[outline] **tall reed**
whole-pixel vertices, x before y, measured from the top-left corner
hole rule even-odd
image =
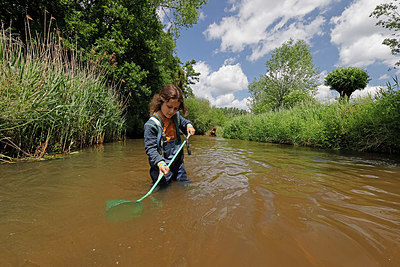
[[[108,87],[104,69],[95,63],[91,64],[80,61],[74,51],[68,51],[61,46],[60,38],[54,34],[47,33],[46,38],[38,38],[28,41],[26,46],[19,40],[13,37],[10,31],[2,29],[0,35],[0,158],[6,159],[24,156],[33,157],[42,157],[48,153],[65,153],[78,148],[97,143],[114,140],[120,138],[124,128],[123,104],[114,88]]]

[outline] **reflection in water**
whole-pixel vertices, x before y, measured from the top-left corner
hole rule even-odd
[[[125,143],[108,144],[100,148],[93,148],[61,160],[0,166],[0,266],[32,265],[37,266],[90,266],[94,265],[107,266],[116,264],[124,266],[309,266],[398,266],[400,262],[400,162],[398,158],[377,155],[336,152],[198,136],[191,138],[192,156],[185,155],[185,162],[192,184],[172,183],[169,187],[155,191],[139,205],[124,204],[105,212],[106,199],[138,199],[152,187],[142,140],[129,140]]]

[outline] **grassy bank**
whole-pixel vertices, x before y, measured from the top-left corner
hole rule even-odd
[[[0,35],[0,160],[21,157],[41,157],[50,153],[65,153],[78,148],[97,143],[114,140],[121,137],[124,125],[123,110],[122,102],[118,100],[116,92],[108,86],[100,68],[94,64],[90,65],[81,63],[74,54],[68,53],[51,36],[45,40],[33,40],[26,46],[3,30]]]
[[[341,102],[328,105],[317,103],[302,104],[288,110],[281,110],[277,112],[271,112],[259,115],[249,115],[234,118],[226,123],[223,132],[224,137],[264,142],[281,143],[335,149],[391,153],[400,153],[400,91],[389,90],[381,93],[375,100],[368,98],[359,100],[354,103]]]

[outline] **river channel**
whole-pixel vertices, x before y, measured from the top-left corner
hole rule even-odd
[[[191,183],[172,182],[167,188],[157,189],[142,202],[143,209],[134,215],[129,206],[119,208],[118,212],[106,211],[106,201],[116,199],[137,200],[151,189],[147,157],[144,151],[143,139],[137,139],[90,148],[58,160],[0,165],[0,266],[271,266],[400,266],[400,157],[375,154],[340,152],[200,136],[190,137],[192,155],[187,155],[185,147],[185,164]]]

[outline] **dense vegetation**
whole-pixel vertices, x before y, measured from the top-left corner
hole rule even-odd
[[[48,151],[62,153],[84,146],[105,141],[114,140],[122,136],[124,123],[123,112],[124,107],[120,97],[117,92],[109,87],[104,73],[104,69],[95,64],[84,64],[78,60],[74,54],[69,54],[62,48],[60,43],[43,41],[38,39],[34,42],[29,43],[26,47],[19,41],[2,31],[0,35],[0,54],[3,58],[0,62],[0,146],[1,144],[0,159],[23,156],[36,157],[43,157]]]
[[[186,94],[190,95],[190,83],[197,77],[192,67],[195,61],[182,63],[176,55],[176,39],[181,28],[189,27],[198,21],[199,9],[208,1],[202,0],[137,0],[133,1],[115,0],[82,1],[78,0],[32,1],[11,1],[5,0],[0,2],[0,19],[6,27],[11,26],[13,33],[18,34],[23,42],[27,43],[37,35],[44,36],[49,30],[59,32],[64,46],[76,51],[83,61],[87,61],[96,58],[104,65],[114,65],[107,74],[108,81],[120,82],[119,92],[127,101],[126,123],[127,129],[126,133],[130,137],[142,136],[144,123],[147,118],[149,101],[154,94],[160,91],[165,84],[174,83],[184,89]],[[171,27],[166,32],[159,16],[167,13]]]
[[[187,118],[192,121],[195,126],[197,134],[205,134],[215,127],[220,127],[224,126],[226,121],[231,118],[242,115],[247,114],[246,110],[240,110],[236,108],[219,108],[211,106],[208,100],[204,99],[190,98],[185,101],[188,108],[188,114]]]
[[[228,121],[224,126],[223,137],[265,142],[269,142],[319,147],[323,148],[392,153],[400,153],[400,92],[397,85],[397,89],[382,90],[375,100],[370,97],[364,98],[352,103],[344,100],[327,105],[316,102],[305,102],[292,108],[255,115],[240,116]]]
[[[200,7],[208,1],[202,0],[148,0],[126,1],[103,0],[97,1],[64,0],[46,1],[6,1],[0,1],[0,17],[3,27],[1,39],[0,110],[0,160],[11,157],[30,156],[41,157],[49,153],[62,153],[91,144],[119,139],[123,133],[129,137],[142,136],[144,123],[148,117],[148,104],[153,95],[158,92],[166,83],[174,83],[180,86],[188,96],[192,95],[190,87],[198,75],[193,69],[194,59],[183,64],[176,55],[176,40],[182,27],[188,27],[197,22]],[[166,32],[159,16],[160,12],[168,15],[170,27]]]

